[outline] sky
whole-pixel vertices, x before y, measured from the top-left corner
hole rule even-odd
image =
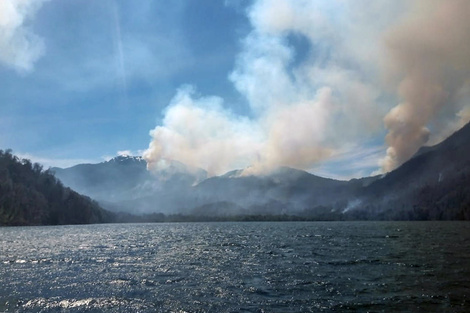
[[[321,176],[344,179],[388,172],[409,159],[421,146],[438,143],[470,120],[470,20],[470,0],[379,0],[375,1],[319,0],[174,0],[170,1],[88,0],[1,0],[0,5],[0,149],[11,148],[15,154],[49,166],[67,167],[80,163],[97,163],[119,154],[143,155],[152,170],[164,167],[170,159],[207,170],[210,175],[219,175],[234,169],[245,169],[244,174],[263,174],[282,166],[303,169]]]

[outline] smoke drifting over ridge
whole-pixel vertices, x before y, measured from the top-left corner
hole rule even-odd
[[[407,1],[376,1],[372,6],[365,1],[328,1],[258,0],[247,11],[252,27],[251,33],[245,38],[233,72],[229,76],[235,87],[247,100],[252,110],[251,117],[237,116],[228,109],[222,98],[198,96],[193,87],[182,87],[166,110],[162,124],[151,131],[153,139],[144,156],[151,168],[163,167],[166,160],[176,160],[194,167],[201,167],[214,176],[236,168],[248,168],[245,173],[264,173],[281,166],[307,169],[342,152],[345,145],[353,142],[360,143],[387,130],[386,142],[389,147],[385,158],[376,162],[386,171],[392,170],[408,159],[432,136],[436,138],[460,125],[470,117],[468,106],[470,102],[469,65],[470,58],[469,25],[466,15],[470,10],[470,2],[464,0],[434,1],[423,0]],[[291,39],[296,36],[308,42],[308,48],[297,48]],[[299,49],[305,49],[305,57],[299,60]]]

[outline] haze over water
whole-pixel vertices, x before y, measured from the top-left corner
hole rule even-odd
[[[106,225],[0,228],[0,311],[33,312],[296,312],[465,312],[469,310],[470,278],[470,224],[458,222],[326,222],[284,223],[218,223]]]

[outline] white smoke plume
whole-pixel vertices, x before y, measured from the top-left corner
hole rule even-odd
[[[151,133],[153,139],[148,150],[144,153],[144,157],[147,161],[150,169],[159,169],[169,161],[175,160],[195,168],[202,168],[213,174],[224,172],[237,165],[242,166],[250,162],[249,158],[258,150],[257,144],[261,141],[258,137],[260,133],[248,119],[234,116],[231,112],[223,108],[223,99],[216,97],[209,97],[195,98],[195,89],[189,86],[181,88],[166,111],[163,126],[156,127]]]
[[[307,167],[331,154],[330,149],[326,148],[321,130],[325,128],[332,102],[331,91],[327,88],[319,90],[317,96],[309,101],[301,102],[276,109],[265,111],[261,117],[253,120],[238,116],[223,108],[223,99],[215,97],[195,97],[195,90],[189,86],[180,90],[166,111],[162,126],[156,127],[151,133],[153,140],[144,155],[151,169],[158,169],[169,160],[176,160],[192,167],[206,169],[210,175],[220,174],[236,168],[243,168],[250,166],[249,173],[261,173],[283,165],[289,165],[301,168]]]
[[[389,58],[385,62],[387,78],[396,88],[397,93],[401,102],[389,111],[384,120],[388,133],[385,140],[389,146],[386,157],[382,163],[384,171],[390,171],[406,161],[424,144],[428,141],[430,134],[429,124],[435,123],[437,132],[448,125],[440,120],[442,111],[447,111],[459,116],[457,123],[461,126],[463,120],[468,120],[467,116],[469,96],[463,91],[468,88],[470,73],[470,20],[467,16],[470,12],[470,1],[464,0],[421,0],[413,1],[413,5],[408,16],[400,23],[392,28],[386,36],[386,44]]]
[[[165,164],[165,160],[176,160],[194,167],[201,167],[214,176],[236,168],[246,168],[245,173],[266,173],[280,166],[288,166],[307,170],[332,157],[341,154],[345,146],[353,142],[358,145],[388,130],[386,141],[389,146],[387,157],[380,163],[387,172],[407,160],[429,137],[429,122],[437,134],[468,118],[465,99],[469,94],[468,71],[469,53],[468,20],[465,15],[469,10],[470,3],[465,0],[364,1],[276,0],[256,0],[247,12],[253,29],[244,40],[233,71],[229,76],[235,87],[247,100],[252,111],[249,118],[232,114],[220,97],[198,97],[193,89],[181,88],[165,112],[163,123],[151,132],[153,139],[144,156],[150,168]],[[308,44],[302,59],[293,39],[299,38]],[[392,109],[398,98],[402,102]],[[447,28],[451,34],[447,38]]]
[[[45,53],[45,46],[43,41],[40,37],[33,33],[28,24],[33,17],[46,0],[2,0],[0,3],[0,63],[23,73],[28,72],[32,70],[35,62]]]
[[[194,97],[194,93],[184,89],[180,90],[167,109],[161,126],[157,126],[151,133],[153,139],[144,156],[152,169],[170,159],[206,169],[210,175],[220,174],[235,168],[248,168],[245,173],[264,173],[283,165],[306,169],[334,154],[345,141],[367,130],[380,128],[380,115],[376,116],[380,110],[367,110],[367,114],[360,114],[360,107],[372,107],[378,92],[361,74],[342,67],[340,63],[349,61],[335,56],[326,67],[320,64],[323,56],[319,55],[315,58],[309,55],[297,65],[292,66],[297,53],[289,42],[289,35],[303,36],[307,41],[319,42],[326,47],[318,50],[321,54],[326,53],[327,46],[335,43],[329,42],[331,33],[330,22],[314,1],[277,1],[268,0],[256,2],[248,12],[254,30],[244,40],[243,49],[238,57],[236,67],[229,77],[235,86],[247,99],[253,111],[252,118],[236,116],[224,108],[222,99],[215,97]],[[347,126],[354,129],[345,133]]]

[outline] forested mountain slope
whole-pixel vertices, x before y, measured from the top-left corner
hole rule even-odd
[[[401,166],[365,188],[362,199],[364,213],[370,218],[378,219],[423,220],[429,220],[470,219],[470,123],[462,128],[437,145],[423,148],[412,158]]]
[[[87,197],[81,195],[62,184],[49,170],[43,170],[42,166],[36,163],[32,164],[29,160],[16,158],[9,150],[5,151],[0,150],[0,225],[48,225],[100,223],[110,221],[113,217],[111,213],[104,210],[94,201]]]

